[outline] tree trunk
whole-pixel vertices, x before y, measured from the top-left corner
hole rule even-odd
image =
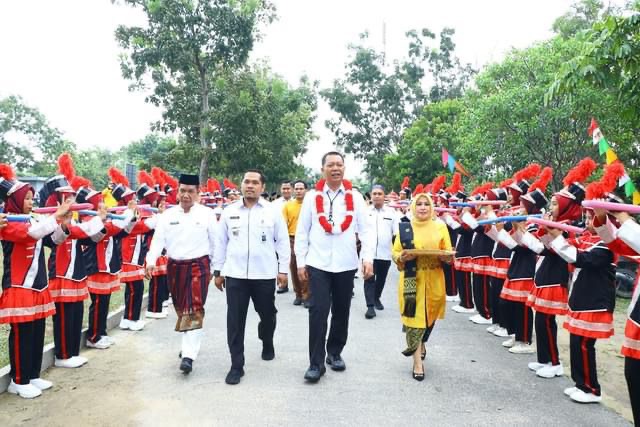
[[[201,108],[200,131],[200,140],[202,155],[199,172],[200,185],[205,185],[209,175],[208,172],[208,163],[210,152],[209,143],[207,139],[208,129],[208,116],[209,112],[208,91],[208,82],[205,73],[201,71]]]

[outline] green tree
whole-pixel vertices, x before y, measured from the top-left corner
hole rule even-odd
[[[404,176],[409,176],[412,183],[429,183],[437,176],[446,172],[441,163],[441,149],[444,147],[456,154],[458,143],[458,121],[464,107],[462,100],[458,98],[435,102],[427,105],[418,119],[406,131],[402,142],[398,147],[397,153],[385,156],[385,166],[386,174],[383,182],[389,189],[393,188],[397,190]]]
[[[582,31],[589,30],[595,22],[599,21],[600,19],[618,11],[616,7],[609,5],[605,8],[604,3],[600,0],[580,0],[573,3],[569,11],[555,20],[552,27],[554,32],[566,38],[570,38],[575,36]]]
[[[406,34],[408,41],[408,58],[387,66],[384,54],[365,46],[368,36],[367,32],[361,35],[360,44],[350,46],[351,56],[344,79],[334,81],[333,86],[320,92],[323,97],[337,114],[338,118],[326,121],[326,125],[335,135],[337,145],[356,157],[366,161],[365,171],[371,179],[384,177],[384,156],[393,152],[402,140],[405,129],[415,120],[426,103],[460,96],[474,72],[470,65],[462,65],[454,53],[453,30],[446,28],[440,33],[438,48],[429,46],[436,39],[436,35],[427,29],[410,31]],[[431,84],[429,90],[423,89]]]
[[[215,175],[240,176],[247,168],[260,168],[266,172],[269,182],[277,183],[283,180],[306,175],[299,161],[306,150],[306,143],[314,137],[311,130],[317,103],[317,84],[303,77],[298,87],[291,87],[282,78],[272,74],[267,68],[257,67],[250,71],[239,71],[222,76],[215,82],[212,98],[218,107],[212,114],[212,136],[217,142],[217,149],[212,158]]]
[[[120,157],[115,153],[107,149],[97,147],[93,147],[85,150],[81,150],[76,153],[74,157],[74,165],[77,175],[85,177],[91,181],[95,189],[100,190],[106,187],[110,180],[107,174],[108,168],[115,165],[119,166]]]
[[[75,152],[75,146],[72,142],[65,140],[59,130],[51,126],[45,116],[36,109],[26,105],[19,96],[10,96],[0,100],[0,162],[12,164],[19,172],[43,176],[51,176],[56,172],[57,164],[57,157],[64,152]]]
[[[274,18],[274,7],[267,0],[191,0],[173,1],[151,0],[121,0],[126,4],[142,10],[147,19],[147,26],[119,26],[116,32],[116,38],[125,52],[121,60],[122,76],[133,81],[132,89],[139,89],[150,85],[153,91],[146,101],[164,108],[163,120],[155,125],[157,129],[181,131],[190,143],[197,143],[200,147],[200,180],[207,180],[210,154],[216,146],[216,141],[212,141],[211,111],[218,107],[210,103],[211,86],[219,74],[244,65],[253,46],[259,25]]]

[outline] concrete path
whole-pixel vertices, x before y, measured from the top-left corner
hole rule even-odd
[[[404,347],[396,300],[397,275],[391,272],[383,300],[387,308],[372,320],[366,320],[361,280],[356,280],[356,296],[353,300],[349,342],[343,354],[348,369],[340,374],[329,370],[317,385],[305,384],[303,374],[308,365],[307,346],[308,320],[306,309],[292,305],[292,292],[275,297],[279,313],[275,342],[276,360],[267,362],[260,359],[261,345],[257,337],[257,315],[250,309],[246,340],[246,374],[239,386],[228,386],[223,382],[230,363],[226,344],[224,295],[212,287],[208,303],[203,348],[191,375],[185,377],[178,371],[180,335],[173,331],[175,315],[163,320],[150,320],[144,331],[138,333],[113,331],[118,344],[106,351],[90,350],[82,353],[91,360],[85,367],[72,371],[52,368],[42,376],[55,382],[54,388],[31,402],[6,393],[0,396],[0,425],[99,426],[242,425],[386,425],[517,425],[608,426],[631,425],[620,416],[601,405],[577,405],[563,395],[563,389],[572,385],[566,377],[547,380],[536,377],[526,366],[532,355],[511,355],[500,345],[501,339],[485,333],[484,327],[471,324],[464,315],[447,310],[447,319],[438,322],[428,346],[425,381],[419,383],[411,378],[411,360],[399,354]]]

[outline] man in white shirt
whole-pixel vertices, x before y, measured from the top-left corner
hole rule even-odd
[[[347,342],[350,307],[355,273],[358,267],[358,257],[356,249],[356,230],[362,243],[363,274],[366,279],[373,274],[373,260],[374,244],[365,204],[361,194],[353,191],[351,183],[343,179],[345,168],[343,155],[337,152],[329,152],[322,157],[322,170],[324,178],[316,184],[316,190],[308,193],[304,200],[298,220],[294,247],[298,266],[298,274],[301,280],[309,280],[311,297],[309,303],[309,347],[310,365],[304,376],[309,382],[317,382],[326,371],[324,358],[334,371],[343,371],[346,367],[340,355]],[[332,314],[330,330],[327,338],[327,321],[330,310]]]
[[[287,283],[290,254],[289,237],[282,212],[274,210],[272,204],[259,196],[265,187],[265,177],[260,170],[248,170],[244,175],[241,187],[243,197],[223,210],[218,227],[214,265],[215,283],[219,290],[226,288],[227,308],[227,336],[231,359],[231,368],[224,381],[231,385],[238,384],[244,373],[244,341],[247,312],[250,298],[260,318],[258,329],[258,337],[263,341],[262,360],[272,360],[275,356],[273,338],[276,325],[275,289],[276,279],[280,285]]]
[[[384,204],[385,193],[383,185],[374,185],[372,189],[371,194],[373,204],[369,209],[370,223],[373,224],[373,228],[375,239],[375,248],[373,266],[373,276],[364,281],[364,291],[367,308],[365,316],[368,320],[376,316],[376,310],[383,310],[384,307],[380,300],[381,295],[383,291],[391,261],[391,253],[393,242],[393,237],[398,228],[399,218],[395,211]]]
[[[288,201],[292,200],[293,194],[293,185],[290,180],[286,180],[281,183],[280,192],[281,196],[273,201],[272,205],[276,211],[282,212],[284,206]]]
[[[167,270],[167,279],[174,307],[178,316],[175,330],[183,333],[180,369],[186,374],[191,373],[193,362],[197,357],[201,343],[204,312],[209,282],[212,278],[210,268],[214,253],[214,237],[216,220],[212,210],[198,203],[199,180],[197,175],[183,175],[179,178],[178,196],[179,204],[167,210],[158,218],[153,239],[146,260],[146,274],[149,278],[155,269],[156,261],[165,248],[168,259]]]

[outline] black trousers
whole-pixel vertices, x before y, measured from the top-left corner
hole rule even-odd
[[[10,323],[11,328],[9,336],[10,372],[11,377],[14,382],[22,385],[29,384],[30,380],[39,378],[42,364],[45,330],[45,319],[40,319],[35,321],[20,323]]]
[[[74,356],[78,356],[80,351],[80,342],[81,338],[84,309],[84,301],[74,302],[56,303],[56,312],[53,317],[55,356],[58,359],[68,359]]]
[[[249,300],[253,302],[254,309],[258,313],[260,320],[258,326],[258,336],[265,345],[272,345],[276,324],[275,289],[276,283],[275,279],[259,280],[238,279],[227,277],[225,281],[227,304],[227,339],[231,356],[232,368],[241,369],[245,364],[244,352],[244,342],[246,322]]]
[[[163,310],[163,302],[168,299],[168,292],[167,275],[160,275],[158,276],[152,276],[149,285],[149,295],[148,306],[147,311],[155,313],[161,313]]]
[[[459,305],[465,308],[473,309],[474,307],[472,292],[471,272],[456,271],[456,285],[460,297],[460,301]]]
[[[307,266],[311,294],[309,312],[309,351],[310,365],[323,366],[326,354],[324,348],[329,354],[340,355],[347,341],[351,300],[354,283],[355,270],[333,273]],[[331,321],[327,337],[328,312],[331,312]]]
[[[458,292],[456,285],[456,272],[455,268],[453,264],[449,264],[442,262],[442,268],[444,273],[445,281],[445,288],[447,296],[457,296]]]
[[[533,310],[523,302],[518,302],[504,299],[500,299],[501,314],[501,324],[503,321],[509,334],[515,334],[515,341],[531,344],[532,340],[532,334],[534,322],[533,315]]]
[[[107,335],[107,319],[109,311],[110,294],[98,294],[90,293],[91,303],[89,307],[88,318],[88,326],[87,339],[93,343],[99,341],[101,337]]]
[[[373,263],[373,267],[374,275],[364,281],[364,293],[367,307],[374,307],[376,300],[380,299],[382,292],[384,288],[387,276],[392,261],[375,259]]]
[[[486,319],[491,318],[490,284],[490,277],[486,275],[473,273],[473,296],[476,309],[480,315]]]
[[[557,327],[555,315],[544,314],[540,312],[535,312],[535,325],[537,352],[538,362],[543,364],[550,363],[555,366],[560,363],[558,354],[557,333]]]
[[[595,346],[596,339],[570,334],[570,352],[571,376],[575,383],[577,388],[587,393],[591,393],[598,396],[602,393],[597,377],[596,357]]]
[[[500,303],[500,296],[504,283],[504,279],[494,277],[490,277],[490,302],[492,323],[504,327],[505,321],[502,314],[502,307]]]
[[[636,359],[629,357],[625,357],[625,366],[624,371],[629,393],[632,411],[634,419],[634,425],[640,425],[640,359]]]
[[[137,280],[139,281],[125,282],[125,307],[124,318],[128,320],[136,321],[140,319],[144,288],[144,284],[143,280]]]

